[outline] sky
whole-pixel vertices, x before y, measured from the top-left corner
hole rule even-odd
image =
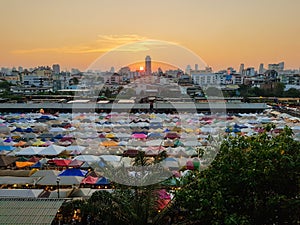
[[[53,0],[0,0],[0,67],[16,67],[21,66],[26,68],[44,65],[60,64],[62,70],[73,68],[77,68],[83,71],[97,64],[104,70],[111,66],[130,64],[143,60],[149,54],[153,60],[162,61],[179,67],[189,64],[193,67],[197,61],[190,60],[189,56],[198,57],[201,68],[204,64],[210,66],[215,70],[225,69],[230,66],[238,69],[241,62],[247,67],[254,67],[258,69],[260,63],[268,64],[284,61],[287,68],[300,69],[300,0],[150,0]],[[180,49],[188,54],[181,55],[180,51],[170,50],[169,45],[174,49]],[[106,55],[113,55],[111,63]],[[164,45],[152,44],[154,40]],[[124,62],[122,57],[128,58]],[[168,56],[173,59],[169,61]]]

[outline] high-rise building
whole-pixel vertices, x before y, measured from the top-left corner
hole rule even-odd
[[[53,70],[55,74],[60,74],[60,65],[58,64],[53,64],[52,66],[52,70]]]
[[[145,61],[145,75],[151,75],[152,74],[151,67],[151,57],[150,56],[146,56]]]
[[[285,70],[284,69],[284,62],[281,62],[277,64],[268,64],[268,70],[274,70],[278,72]]]
[[[185,72],[186,74],[190,75],[191,70],[191,66],[189,65],[187,65]]]
[[[259,74],[263,74],[265,72],[264,65],[262,62],[259,67]]]
[[[243,74],[244,68],[244,64],[240,64],[239,73],[239,74]]]

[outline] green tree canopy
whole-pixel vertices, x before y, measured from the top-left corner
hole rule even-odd
[[[282,224],[299,224],[300,201],[299,196],[300,185],[299,184],[300,179],[299,175],[300,161],[300,143],[294,140],[291,129],[286,128],[278,135],[274,135],[273,128],[269,126],[264,133],[250,137],[240,136],[233,138],[228,138],[222,145],[219,153],[214,161],[208,169],[200,172],[193,173],[185,179],[195,180],[176,193],[176,201],[183,209],[188,210],[187,221],[195,221],[195,224],[249,224],[253,225]]]

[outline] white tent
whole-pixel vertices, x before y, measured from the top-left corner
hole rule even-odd
[[[44,147],[33,147],[32,146],[25,148],[20,150],[20,151],[15,153],[16,156],[22,155],[26,156],[25,155],[31,156],[32,155],[40,155],[40,152],[46,148]]]
[[[67,148],[61,146],[55,145],[49,145],[51,146],[45,147],[42,151],[41,150],[39,154],[42,155],[57,155],[59,154]]]
[[[110,162],[119,162],[121,160],[121,156],[111,155],[103,155],[99,157],[105,161]]]
[[[80,155],[73,158],[75,159],[86,162],[96,162],[100,161],[100,158],[98,156],[90,155]]]

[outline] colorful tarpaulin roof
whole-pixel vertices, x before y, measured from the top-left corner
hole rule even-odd
[[[63,171],[58,175],[60,176],[80,176],[84,177],[87,173],[87,171],[73,168],[72,169],[68,169]]]
[[[63,167],[68,166],[71,162],[73,160],[69,159],[53,159],[53,162],[57,165],[55,166],[59,166]]]
[[[97,182],[98,178],[98,177],[89,176],[85,178],[84,178],[81,183],[84,184],[95,184]]]

